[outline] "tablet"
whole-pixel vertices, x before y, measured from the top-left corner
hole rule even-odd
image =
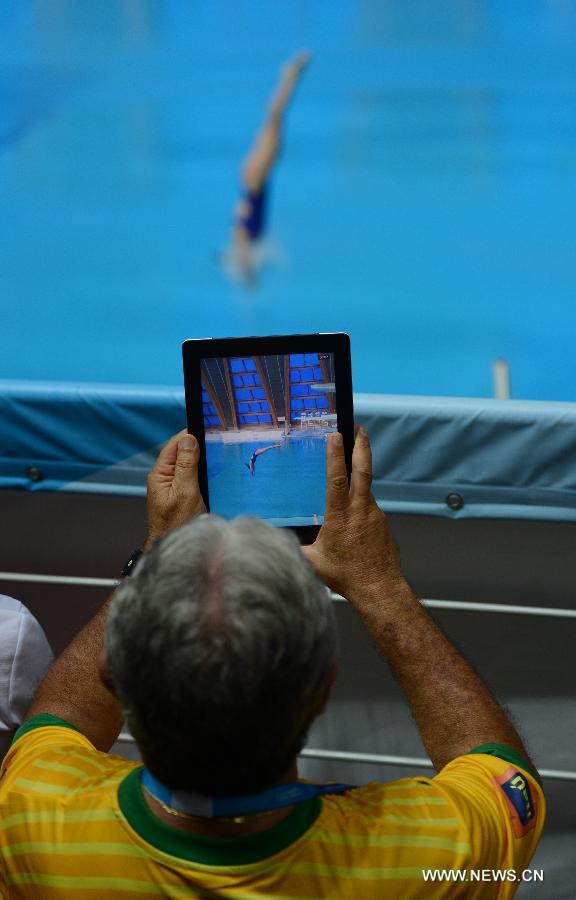
[[[200,488],[209,511],[228,518],[243,514],[254,515],[275,525],[296,528],[302,538],[313,537],[323,521],[326,484],[326,441],[329,434],[337,429],[343,436],[347,467],[350,475],[354,430],[349,336],[343,333],[262,337],[187,340],[183,344],[183,356],[188,430],[197,437],[201,450],[199,472]]]

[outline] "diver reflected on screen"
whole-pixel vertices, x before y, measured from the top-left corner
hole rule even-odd
[[[255,143],[243,162],[240,175],[241,187],[241,197],[236,207],[230,247],[221,256],[225,272],[231,277],[242,282],[246,288],[255,288],[258,272],[271,257],[263,241],[266,222],[266,209],[269,178],[280,151],[284,116],[300,78],[310,59],[308,52],[299,52],[282,67],[280,81],[273,95],[262,127],[256,138]]]
[[[279,448],[283,447],[281,443],[276,443],[276,444],[265,446],[267,447],[260,448],[254,451],[251,456],[249,462],[245,464],[254,478],[255,475],[255,468],[257,457],[262,454],[272,449]]]

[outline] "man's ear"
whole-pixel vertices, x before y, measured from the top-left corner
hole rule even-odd
[[[100,653],[98,659],[98,672],[101,680],[104,685],[112,694],[116,695],[116,692],[108,671],[107,657],[106,650],[103,648]]]
[[[335,661],[330,668],[327,676],[324,691],[318,710],[317,715],[324,713],[329,701],[332,689],[338,673],[338,667]]]

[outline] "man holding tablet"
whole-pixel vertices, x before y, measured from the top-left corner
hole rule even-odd
[[[516,731],[487,688],[433,622],[406,582],[388,525],[371,494],[371,454],[367,434],[360,428],[355,440],[350,483],[341,435],[331,432],[326,441],[327,488],[324,522],[315,542],[302,551],[291,534],[249,517],[229,521],[206,514],[198,483],[199,445],[191,435],[177,434],[161,452],[148,480],[149,530],[145,554],[103,608],[59,658],[42,685],[0,772],[0,891],[4,897],[247,897],[403,898],[510,898],[518,885],[509,878],[475,880],[474,873],[492,869],[520,874],[530,861],[543,826],[544,800],[538,776]],[[404,691],[438,775],[364,786],[303,784],[298,781],[297,757],[312,721],[326,705],[335,672],[335,624],[330,599],[319,579],[352,603]],[[142,753],[146,768],[106,754],[118,735],[125,714]],[[431,880],[425,873],[436,868],[466,873],[463,879]]]

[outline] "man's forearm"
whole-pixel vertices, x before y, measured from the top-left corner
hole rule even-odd
[[[530,762],[521,739],[502,708],[482,681],[460,653],[441,631],[418,600],[406,582],[394,587],[394,592],[384,589],[356,595],[351,599],[369,632],[387,661],[409,702],[424,744],[437,771],[454,758],[480,745],[493,742],[504,744],[515,750]]]
[[[27,719],[40,713],[49,713],[63,719],[78,728],[98,749],[108,751],[116,739],[124,722],[120,705],[115,695],[106,688],[99,674],[99,657],[104,645],[104,632],[107,613],[112,597],[109,597],[97,613],[78,634],[57,659],[41,684],[27,714]]]

